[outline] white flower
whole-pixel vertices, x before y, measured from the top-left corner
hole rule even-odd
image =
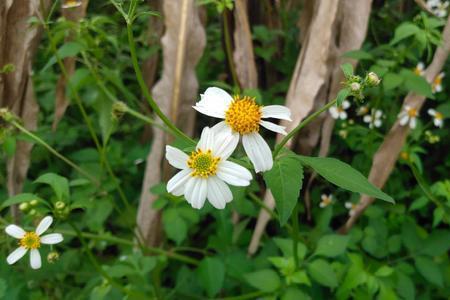
[[[428,112],[429,115],[433,117],[433,122],[436,127],[442,128],[443,126],[444,120],[443,122],[444,117],[443,114],[433,109],[429,109]]]
[[[355,204],[351,202],[345,202],[345,206],[349,211],[349,216],[353,216],[356,212],[357,204]]]
[[[65,0],[62,5],[62,8],[65,9],[78,7],[82,5],[82,1],[80,0]]]
[[[446,73],[442,72],[441,73],[437,75],[433,81],[432,86],[432,92],[434,93],[443,91],[442,90],[442,79],[444,78],[445,74]]]
[[[346,100],[344,100],[341,106],[331,106],[333,107],[329,108],[329,111],[331,115],[334,119],[339,119],[343,120],[347,119],[347,114],[346,110],[350,107],[350,102]]]
[[[319,205],[322,208],[324,208],[331,204],[332,204],[333,199],[333,195],[332,194],[326,195],[327,194],[322,194],[321,196],[321,200],[322,200]]]
[[[9,235],[19,240],[19,247],[11,253],[6,259],[8,264],[13,264],[21,258],[30,250],[30,264],[33,269],[39,269],[41,266],[41,257],[38,248],[43,244],[56,244],[63,241],[63,236],[59,233],[52,233],[41,236],[50,226],[54,219],[50,216],[45,216],[38,225],[35,231],[27,232],[17,225],[9,225],[5,228],[5,232]]]
[[[173,177],[167,182],[167,191],[177,196],[184,195],[189,204],[194,208],[198,209],[202,208],[206,199],[217,209],[223,209],[227,203],[232,200],[232,194],[226,183],[237,186],[248,186],[252,178],[251,173],[245,168],[237,164],[227,160],[237,146],[238,140],[231,135],[217,134],[209,127],[205,127],[202,132],[201,137],[194,151],[189,156],[180,150],[168,145],[166,147],[166,158],[173,167],[182,170]]]
[[[402,111],[398,116],[400,125],[403,126],[407,125],[409,122],[409,126],[412,130],[413,129],[416,127],[416,121],[418,114],[418,112],[416,108],[411,107],[407,105],[406,104]]]
[[[419,76],[423,76],[424,74],[424,72],[425,66],[423,62],[419,62],[415,68],[414,71],[415,74]]]
[[[371,128],[371,129],[375,127],[377,128],[381,127],[382,123],[381,117],[382,119],[383,115],[383,112],[380,110],[372,110],[371,113],[364,116],[363,119],[364,122],[369,124],[369,128]]]
[[[440,0],[428,0],[426,4],[426,5],[430,11],[438,17],[442,18],[446,16],[447,14],[447,9],[449,5],[449,2],[447,1],[443,2]]]
[[[245,152],[253,164],[256,172],[262,172],[270,170],[273,165],[272,153],[267,143],[258,132],[261,126],[278,133],[286,135],[285,127],[263,120],[265,118],[270,118],[281,119],[291,121],[291,115],[290,111],[287,107],[279,105],[261,106],[256,103],[254,99],[246,96],[242,97],[238,96],[232,97],[225,91],[216,87],[212,87],[207,89],[193,108],[203,114],[213,117],[224,119],[212,128],[216,133],[224,133],[230,136],[237,143],[241,135]]]

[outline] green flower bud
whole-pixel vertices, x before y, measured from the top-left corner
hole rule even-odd
[[[366,79],[365,79],[368,85],[374,87],[374,86],[378,86],[381,81],[381,80],[376,73],[372,72],[370,72],[366,77]]]
[[[29,211],[29,215],[31,216],[35,216],[37,213],[38,212],[34,209],[33,209]]]
[[[48,254],[47,259],[48,263],[52,263],[51,264],[56,262],[59,258],[59,253],[55,251],[53,251]]]
[[[361,86],[358,82],[354,82],[350,84],[350,88],[352,92],[359,92],[361,90]]]
[[[37,206],[39,202],[37,199],[34,199],[30,201],[30,205],[33,206]]]
[[[65,203],[61,201],[59,201],[55,203],[55,207],[57,210],[61,210],[64,209],[65,205]]]
[[[26,202],[24,202],[19,205],[19,209],[22,211],[25,211],[29,209],[29,204]]]

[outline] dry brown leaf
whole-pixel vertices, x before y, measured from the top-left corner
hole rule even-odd
[[[382,188],[388,179],[394,168],[399,154],[406,140],[409,133],[409,126],[400,126],[398,119],[392,127],[374,156],[372,166],[369,175],[369,181],[377,187]],[[441,71],[449,55],[450,47],[450,16],[443,31],[443,45],[436,50],[432,62],[427,68],[424,76],[430,84]],[[354,215],[350,217],[340,231],[345,233],[349,230],[369,205],[373,203],[374,199],[364,195],[361,198]],[[409,93],[406,97],[403,103],[403,107],[408,106],[416,108],[419,112],[426,100],[424,96],[417,95],[413,93]]]
[[[75,71],[75,67],[76,57],[68,57],[63,59],[63,63],[67,72],[68,79],[62,73],[58,80],[55,93],[55,109],[53,122],[52,126],[52,130],[56,130],[58,124],[64,115],[70,103],[69,99],[67,99],[66,92],[67,80],[72,76]],[[77,22],[85,16],[88,4],[88,0],[82,0],[82,4],[78,7],[62,9],[62,13],[63,17],[72,22]],[[74,37],[74,33],[71,32],[65,39],[65,42],[69,42],[72,41]]]
[[[163,52],[163,69],[162,76],[152,91],[153,96],[164,113],[172,116],[186,133],[191,134],[194,126],[195,115],[191,109],[197,98],[198,90],[198,83],[195,72],[195,67],[203,52],[206,42],[205,31],[200,21],[198,10],[194,0],[164,0],[163,5],[163,10],[165,25],[165,33],[161,40]],[[160,227],[160,213],[151,207],[156,197],[149,192],[151,187],[161,182],[162,179],[169,177],[169,173],[164,174],[161,170],[167,136],[159,130],[155,130],[151,152],[148,155],[137,219],[138,230],[143,240],[146,245],[155,245],[159,243]]]
[[[247,0],[235,0],[234,17],[235,22],[234,41],[235,48],[233,54],[233,58],[236,70],[237,76],[243,88],[252,89],[257,88],[258,82],[257,72],[253,48],[252,36],[247,14]]]
[[[35,130],[37,126],[37,116],[39,109],[35,98],[31,76],[32,68],[32,61],[40,38],[41,28],[36,26],[30,27],[28,21],[31,16],[41,17],[39,10],[40,6],[40,0],[20,0],[12,1],[0,1],[0,68],[7,64],[12,64],[14,67],[14,71],[7,74],[0,74],[0,107],[7,107],[23,120],[25,127],[30,130]],[[7,162],[8,183],[7,184],[9,196],[11,196],[21,192],[26,177],[30,162],[30,155],[32,144],[21,141],[17,143],[15,155]],[[18,216],[18,212],[16,208],[12,208],[13,217],[17,220]],[[42,4],[47,5],[48,1]]]

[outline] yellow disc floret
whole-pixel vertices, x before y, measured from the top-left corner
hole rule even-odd
[[[408,109],[407,113],[409,117],[413,118],[417,116],[418,112],[417,114],[417,109],[413,108],[409,108],[411,109]]]
[[[26,232],[26,234],[20,239],[19,244],[21,246],[27,249],[36,249],[40,247],[40,237],[34,232]]]
[[[220,157],[214,157],[210,149],[205,152],[200,149],[192,152],[187,162],[188,167],[192,169],[193,171],[190,176],[196,177],[207,178],[216,174],[218,164],[220,160]]]
[[[251,133],[258,132],[259,128],[259,124],[262,116],[261,107],[256,103],[255,98],[251,98],[247,96],[242,97],[238,96],[235,96],[231,104],[225,114],[225,122],[231,127],[234,132],[237,132],[242,135]]]

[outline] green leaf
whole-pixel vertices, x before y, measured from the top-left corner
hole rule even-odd
[[[426,80],[424,77],[417,75],[413,72],[412,71],[407,69],[403,69],[400,73],[400,74],[404,79],[404,85],[407,90],[415,93],[421,95],[425,96],[429,98],[434,99],[434,95],[433,95],[431,86]]]
[[[284,293],[281,298],[281,300],[308,300],[312,298],[310,297],[301,290],[295,287],[288,287]]]
[[[293,155],[285,155],[275,160],[273,167],[271,170],[264,173],[264,179],[268,187],[271,191],[274,197],[276,203],[276,207],[279,217],[280,224],[282,225],[286,224],[294,208],[297,203],[301,187],[302,187],[303,173],[303,169],[299,160]]]
[[[8,207],[12,205],[30,201],[35,199],[39,201],[39,202],[43,202],[45,201],[34,194],[28,193],[23,193],[11,197],[4,201],[1,206],[1,209]]]
[[[308,272],[313,279],[320,284],[332,288],[336,288],[338,285],[338,281],[335,273],[333,269],[329,263],[322,259],[318,259],[310,263],[307,268]]]
[[[440,224],[444,216],[445,212],[443,208],[442,207],[438,207],[434,210],[433,215],[433,222],[432,226],[435,227]]]
[[[393,45],[401,41],[402,40],[407,38],[422,30],[419,27],[412,23],[406,22],[398,26],[395,31],[394,37],[389,44]]]
[[[14,156],[16,149],[16,138],[13,136],[7,136],[3,141],[3,148],[6,153],[8,157],[10,157]]]
[[[42,183],[50,185],[54,192],[58,200],[68,200],[69,198],[69,183],[67,179],[66,178],[56,174],[52,173],[47,173],[43,175],[42,175],[33,182],[36,183]]]
[[[382,266],[376,271],[374,275],[378,277],[387,277],[391,275],[394,271],[394,269],[388,266]]]
[[[346,78],[347,78],[353,75],[353,68],[352,64],[348,63],[344,63],[346,64],[341,65],[341,68]]]
[[[432,232],[422,244],[420,249],[420,253],[431,256],[437,256],[442,255],[450,250],[450,232],[447,230],[443,230],[437,229]]]
[[[347,98],[350,93],[350,90],[345,88],[346,89],[341,89],[338,93],[336,97],[336,101],[337,101],[336,105],[339,106],[341,106],[342,102]]]
[[[351,58],[359,60],[371,60],[374,58],[373,55],[363,50],[353,50],[345,53],[344,53],[343,57]]]
[[[318,242],[316,250],[314,254],[315,255],[330,257],[335,257],[340,255],[344,253],[346,249],[347,245],[349,241],[349,236],[339,235],[334,234],[332,235],[327,235],[322,237]]]
[[[343,162],[333,158],[321,157],[316,157],[298,156],[302,163],[312,168],[323,177],[330,182],[340,187],[350,191],[374,197],[391,203],[395,202],[392,197],[389,196],[373,185],[358,171],[354,169],[349,165]]]
[[[279,238],[275,238],[273,239],[275,243],[282,252],[285,257],[293,257],[293,243],[291,239]],[[297,244],[297,252],[298,256],[301,260],[305,257],[307,250],[306,246],[303,243],[299,242]]]
[[[443,285],[443,275],[437,264],[431,259],[427,257],[422,256],[418,256],[420,257],[415,258],[415,265],[420,274],[428,281],[440,287],[444,286]]]
[[[197,270],[198,272],[199,280],[202,286],[206,291],[209,297],[214,297],[222,288],[225,276],[225,267],[221,259],[213,257],[208,257],[203,259],[199,266]]]
[[[173,208],[169,209],[163,211],[162,219],[165,232],[167,234],[168,238],[176,242],[177,245],[179,245],[183,242],[187,235],[187,225],[185,221],[178,212],[179,211]]]
[[[261,291],[266,292],[271,292],[275,291],[280,287],[281,283],[279,276],[276,272],[270,269],[262,269],[264,270],[259,270],[255,272],[245,274],[244,277],[247,282],[253,287]]]
[[[57,50],[57,54],[59,59],[63,59],[67,57],[71,57],[75,56],[81,52],[84,48],[85,47],[81,44],[77,42],[68,42],[64,44]],[[41,72],[45,71],[51,66],[57,62],[56,56],[53,56],[42,69]]]
[[[384,77],[382,82],[385,90],[388,91],[393,89],[397,87],[402,84],[403,80],[403,77],[395,73],[387,73]]]
[[[397,276],[398,280],[396,286],[398,294],[404,298],[406,300],[414,300],[415,298],[415,287],[414,283],[409,276],[407,276],[400,272],[397,272]]]

